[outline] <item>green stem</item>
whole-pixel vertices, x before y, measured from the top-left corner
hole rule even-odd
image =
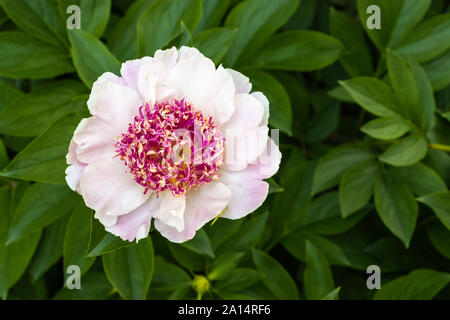
[[[447,145],[439,144],[430,143],[429,146],[429,147],[434,149],[446,151],[450,152],[450,146]]]

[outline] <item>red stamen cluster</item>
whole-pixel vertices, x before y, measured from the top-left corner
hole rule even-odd
[[[174,196],[183,195],[189,190],[219,178],[218,169],[222,162],[222,157],[225,141],[211,117],[206,117],[199,111],[194,111],[193,107],[184,100],[171,100],[155,104],[151,106],[147,103],[139,108],[139,113],[129,125],[128,131],[115,138],[116,153],[125,163],[129,170],[135,177],[135,181],[144,187],[144,194],[150,190],[157,192],[171,191]]]

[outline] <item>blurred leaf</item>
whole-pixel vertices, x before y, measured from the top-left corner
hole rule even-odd
[[[209,0],[207,1],[203,1],[203,13],[200,21],[196,29],[197,33],[212,28],[216,27],[220,25],[221,21],[225,14],[231,3],[231,0]]]
[[[211,224],[205,225],[204,229],[207,230],[213,249],[216,250],[220,244],[226,241],[234,234],[239,230],[244,220],[232,220],[224,218],[219,218],[212,226]]]
[[[120,63],[117,59],[101,41],[85,31],[81,30],[69,30],[69,39],[72,47],[71,49],[72,59],[78,74],[82,81],[90,88],[99,76],[106,72],[110,72],[118,74],[120,69]]]
[[[80,202],[80,197],[66,186],[55,185],[39,183],[35,183],[31,187],[27,189],[18,206],[14,213],[8,236],[7,243],[13,243],[40,230],[73,210]]]
[[[83,276],[82,286],[82,290],[72,290],[64,288],[59,291],[53,296],[53,300],[105,300],[110,294],[112,288],[105,275],[103,272],[89,272]]]
[[[343,173],[350,167],[367,160],[373,159],[374,157],[370,150],[358,145],[352,144],[346,144],[333,149],[320,159],[319,163],[315,170],[313,184],[311,193],[313,195],[332,187],[339,183],[339,181]]]
[[[277,1],[267,0],[248,0],[237,4],[226,18],[225,26],[238,29],[237,35],[224,60],[225,66],[232,67],[235,65],[242,53],[255,48],[259,45],[284,24],[296,10],[299,4],[299,0],[281,0]]]
[[[303,276],[305,293],[308,300],[317,300],[322,298],[334,289],[334,283],[331,271],[329,267],[326,259],[320,251],[310,242],[306,239],[306,268]]]
[[[379,165],[373,160],[362,162],[352,167],[345,172],[340,181],[339,188],[339,204],[344,218],[364,207],[369,201],[373,194],[376,180],[380,173]]]
[[[98,38],[102,36],[104,31],[106,27],[110,16],[111,8],[111,0],[58,0],[58,8],[63,21],[65,24],[70,15],[67,11],[67,8],[71,5],[76,5],[80,7],[81,17],[80,19],[81,29],[89,33]]]
[[[412,165],[423,159],[426,155],[428,148],[427,141],[423,137],[416,134],[410,134],[410,135],[393,144],[387,148],[379,158],[383,162],[387,163],[394,166],[407,166]]]
[[[35,232],[24,238],[16,242],[9,245],[5,245],[8,235],[8,231],[11,221],[15,217],[12,214],[11,200],[16,201],[12,196],[11,190],[8,186],[0,187],[0,205],[2,209],[0,212],[0,298],[4,300],[7,298],[8,290],[20,279],[33,255],[40,239],[40,232]]]
[[[228,274],[234,270],[243,256],[245,252],[226,252],[215,259],[207,276],[211,280],[219,280],[227,278]]]
[[[450,230],[450,191],[444,192],[439,192],[426,195],[422,197],[418,198],[418,201],[424,203],[431,208],[444,225]]]
[[[10,161],[9,157],[7,153],[7,151],[3,142],[4,141],[0,139],[0,169],[3,169],[7,164],[8,166],[9,161]]]
[[[160,49],[178,36],[181,32],[179,21],[182,20],[190,31],[194,31],[200,20],[202,13],[202,0],[155,0],[140,18],[137,26],[138,40],[138,54],[140,57],[145,56],[153,56],[156,50]]]
[[[277,193],[285,191],[284,190],[284,188],[279,185],[273,178],[270,178],[265,181],[269,184],[269,194]]]
[[[49,78],[71,72],[74,70],[68,51],[61,47],[47,44],[35,39],[20,31],[2,31],[0,34],[0,46],[2,49],[0,52],[0,76],[3,76],[16,79],[23,78],[38,79]]]
[[[261,279],[261,275],[255,270],[248,268],[239,268],[231,271],[231,272],[225,279],[217,281],[214,285],[214,288],[222,293],[225,292],[236,292],[247,288],[257,282]]]
[[[450,50],[447,50],[447,52],[433,60],[431,60],[422,66],[427,75],[428,78],[432,86],[434,91],[442,90],[450,84]]]
[[[38,1],[30,0],[1,0],[0,3],[7,14],[14,22],[18,26],[28,34],[44,42],[62,47],[63,45],[67,45],[67,39],[65,29],[65,25],[58,17],[57,5],[55,1],[51,0],[42,0]]]
[[[8,105],[13,101],[23,96],[24,94],[22,91],[4,82],[0,81],[0,111]]]
[[[336,39],[320,32],[310,31],[286,31],[270,38],[262,45],[255,57],[249,57],[248,63],[261,68],[296,71],[311,71],[321,69],[333,63],[339,58],[342,47],[342,44]]]
[[[173,264],[168,263],[164,259],[160,257],[156,257],[155,262],[155,266],[154,273],[152,278],[152,282],[151,289],[159,291],[171,291],[178,290],[191,287],[192,281],[191,277],[181,268]]]
[[[45,228],[40,242],[29,268],[32,282],[34,282],[40,278],[44,273],[62,257],[63,253],[63,246],[67,222],[68,224],[68,216],[64,216]]]
[[[4,108],[0,113],[0,133],[16,136],[27,137],[37,136],[51,124],[62,117],[68,114],[81,109],[86,109],[85,105],[77,103],[81,95],[86,93],[85,87],[81,82],[70,80],[62,80],[44,84],[38,87],[30,93],[15,100]]]
[[[134,246],[122,248],[114,252],[103,255],[103,264],[106,275],[109,281],[124,299],[142,300],[146,298],[154,270],[154,253],[151,238],[147,237]]]
[[[228,28],[212,28],[214,29],[209,29],[195,36],[193,40],[194,47],[195,47],[207,57],[211,59],[217,65],[222,60],[229,48],[236,35],[236,31]]]
[[[348,92],[357,103],[364,109],[373,114],[381,117],[394,118],[398,118],[398,102],[391,89],[383,82],[375,78],[365,77],[361,77],[339,82]]]
[[[397,139],[402,136],[408,132],[412,129],[410,125],[406,122],[398,118],[378,118],[368,122],[363,126],[361,127],[361,131],[376,139],[385,140]]]
[[[52,125],[32,142],[14,158],[10,164],[0,173],[1,176],[25,180],[29,180],[57,184],[66,184],[64,172],[67,166],[65,157],[68,151],[69,143],[75,129],[84,114],[77,113],[73,113],[61,119]],[[79,101],[86,101],[82,99]]]
[[[171,243],[169,241],[168,246],[170,251],[175,259],[179,264],[187,269],[192,272],[198,272],[203,271],[206,258],[205,256],[198,254],[193,251],[186,248],[179,244]]]
[[[282,265],[269,255],[261,250],[253,249],[252,253],[253,255],[253,260],[259,272],[263,274],[262,280],[266,286],[278,299],[285,300],[295,300],[299,299],[299,295],[296,283]]]
[[[337,288],[325,295],[321,300],[339,300],[339,293],[341,289],[341,287],[337,287]]]
[[[206,232],[202,229],[198,231],[197,231],[194,238],[188,241],[181,244],[182,246],[199,254],[206,255],[212,258],[214,258],[214,251],[211,244],[210,240]]]
[[[270,103],[270,113],[269,122],[272,126],[281,130],[289,135],[292,135],[291,125],[292,121],[292,117],[291,104],[287,93],[283,86],[279,83],[277,79],[272,76],[268,73],[261,70],[253,69],[243,69],[244,74],[250,78],[253,86],[253,91],[261,91],[268,99]]]
[[[89,246],[89,239],[91,228],[91,220],[94,212],[83,204],[80,204],[73,212],[70,217],[66,230],[63,248],[63,259],[64,265],[63,269],[64,275],[67,275],[66,271],[69,265],[77,265],[81,271],[81,275],[86,273],[95,261],[95,258],[87,257],[86,256]]]
[[[411,166],[401,167],[393,167],[389,169],[391,173],[398,176],[408,185],[412,192],[419,196],[423,196],[432,193],[439,192],[443,192],[447,191],[447,187],[445,183],[439,175],[431,168],[419,162]]]
[[[388,229],[401,240],[408,249],[416,223],[418,215],[418,205],[412,193],[406,184],[391,174],[388,173],[378,178],[375,187],[375,193],[374,200],[377,211],[381,219]]]
[[[448,259],[450,259],[450,231],[444,226],[441,223],[437,222],[430,225],[427,229],[427,233],[429,238],[431,242],[438,252]]]
[[[140,18],[153,3],[155,0],[138,0],[133,2],[126,12],[125,16],[120,19],[108,39],[108,46],[114,55],[120,59],[118,60],[124,61],[137,58],[138,43],[137,26]]]
[[[376,291],[374,299],[379,300],[427,300],[431,299],[441,290],[446,287],[450,280],[450,274],[431,270],[422,269],[420,270],[414,270],[408,275],[399,277],[383,286],[381,289]]]
[[[343,66],[351,77],[362,76],[368,76],[373,74],[372,58],[371,58],[369,50],[365,43],[364,36],[360,27],[345,14],[337,11],[331,6],[330,13],[330,34],[342,42],[346,50],[341,55],[340,60]]]

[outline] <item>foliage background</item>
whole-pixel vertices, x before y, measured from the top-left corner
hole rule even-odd
[[[447,187],[450,182],[450,16],[447,0],[246,0],[0,0],[0,298],[5,299],[194,299],[198,295],[192,288],[193,277],[204,274],[212,286],[203,299],[450,299],[450,196]],[[265,92],[271,103],[270,125],[281,130],[280,138],[283,160],[279,173],[270,181],[271,193],[260,210],[239,221],[220,220],[203,228],[192,241],[180,245],[169,243],[156,232],[138,244],[128,244],[105,232],[81,198],[64,184],[65,155],[76,124],[87,114],[86,102],[92,82],[105,71],[118,73],[121,61],[152,54],[161,47],[194,45],[218,64],[237,69],[250,77],[255,89]],[[82,268],[82,290],[63,289],[65,269],[74,263]],[[381,7],[382,30],[366,30],[366,8],[374,3]],[[71,4],[80,5],[82,30],[66,30],[67,8]],[[381,267],[382,290],[368,290],[366,268],[374,264]]]

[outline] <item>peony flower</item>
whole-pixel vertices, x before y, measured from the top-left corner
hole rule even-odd
[[[108,72],[101,75],[94,84],[87,104],[92,117],[81,120],[73,135],[67,156],[66,180],[69,186],[83,197],[86,206],[95,210],[95,216],[104,226],[107,231],[128,241],[138,240],[147,237],[153,218],[155,228],[165,237],[173,242],[183,242],[192,238],[203,225],[219,216],[230,219],[239,219],[254,211],[263,203],[268,193],[268,184],[262,180],[270,177],[277,172],[281,158],[278,147],[268,135],[269,102],[261,92],[250,93],[252,87],[248,78],[236,71],[216,66],[195,48],[183,47],[156,51],[155,56],[124,62],[121,68],[121,77]]]

